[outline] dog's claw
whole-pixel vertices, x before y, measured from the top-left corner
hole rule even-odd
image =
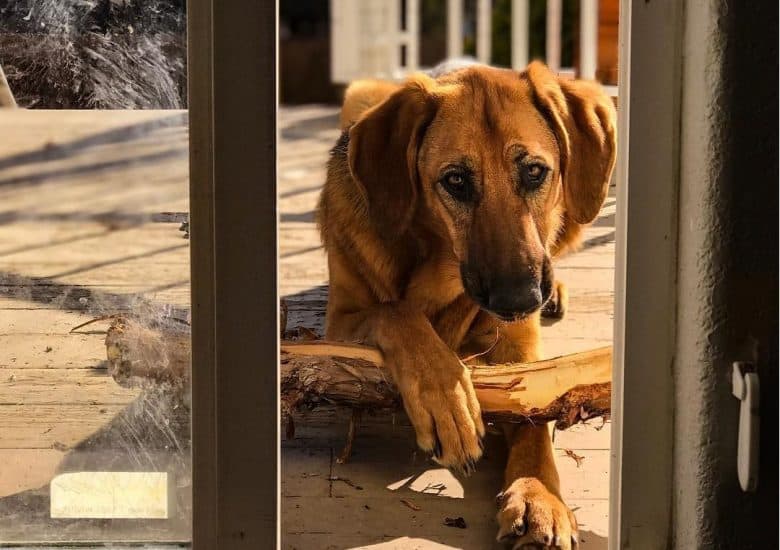
[[[521,519],[517,519],[514,523],[512,527],[514,534],[518,537],[522,537],[526,532],[526,523]]]
[[[524,547],[537,548],[577,548],[576,543],[569,545],[569,536],[572,541],[576,540],[576,520],[573,515],[557,496],[552,494],[537,480],[528,481],[521,478],[500,493],[498,498],[499,508],[498,518],[499,526],[499,542],[506,543],[514,548]]]
[[[442,455],[442,448],[441,443],[438,438],[439,437],[436,437],[433,450],[433,455],[436,459],[440,459]]]

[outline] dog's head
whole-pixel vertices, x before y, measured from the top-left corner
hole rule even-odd
[[[517,319],[540,308],[552,291],[552,272],[548,253],[559,232],[564,214],[576,223],[587,224],[596,217],[604,200],[615,161],[615,112],[612,102],[595,83],[560,79],[540,63],[532,63],[523,73],[481,66],[467,68],[435,80],[422,75],[413,77],[381,103],[364,113],[349,131],[349,160],[351,172],[368,204],[372,222],[386,239],[401,236],[414,223],[439,234],[460,263],[464,289],[481,307],[506,320]]]

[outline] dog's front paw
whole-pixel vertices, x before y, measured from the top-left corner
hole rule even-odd
[[[578,548],[578,533],[576,520],[573,514],[560,498],[553,494],[537,478],[521,478],[516,480],[496,498],[500,509],[497,516],[499,527],[497,540],[514,549],[529,548],[552,548],[566,550]]]
[[[468,475],[474,468],[474,464],[482,455],[482,438],[485,432],[478,401],[470,377],[470,371],[450,352],[439,357],[440,361],[408,371],[400,377],[399,384],[405,409],[415,429],[418,444],[423,451],[431,452],[437,463]]]
[[[563,282],[556,280],[553,285],[552,293],[550,297],[543,307],[541,313],[543,317],[551,319],[562,319],[564,316],[568,307],[568,291],[566,286]]]

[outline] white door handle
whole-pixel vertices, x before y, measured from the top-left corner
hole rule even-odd
[[[745,491],[755,491],[758,483],[759,437],[759,398],[760,390],[758,374],[754,371],[753,364],[742,362],[733,362],[732,394],[740,400],[740,408],[738,440],[737,472],[741,488]]]

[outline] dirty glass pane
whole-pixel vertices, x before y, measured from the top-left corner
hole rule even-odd
[[[0,65],[6,78],[0,80],[0,543],[188,542],[191,534],[191,479],[189,397],[189,327],[188,148],[185,66],[185,13],[183,0],[106,1],[98,0],[0,0]]]

